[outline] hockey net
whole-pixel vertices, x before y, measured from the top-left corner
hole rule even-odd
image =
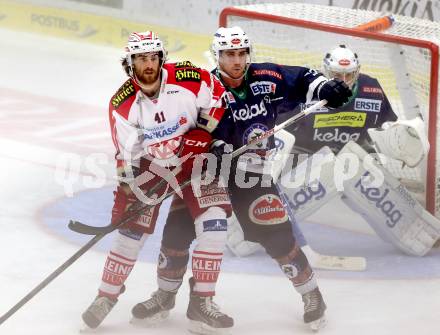
[[[377,32],[360,30],[356,27],[385,16],[377,12],[298,3],[287,3],[283,4],[265,4],[231,7],[224,9],[220,16],[220,26],[241,26],[254,43],[254,61],[306,66],[311,68],[320,69],[324,55],[338,45],[345,44],[359,55],[362,72],[378,79],[395,112],[400,118],[410,119],[421,113],[425,122],[431,149],[424,162],[415,168],[402,167],[401,163],[390,161],[386,167],[409,188],[430,212],[440,217],[440,164],[437,140],[438,121],[437,117],[438,103],[438,44],[440,40],[440,24],[424,20],[397,15],[393,15],[395,21],[390,28]]]

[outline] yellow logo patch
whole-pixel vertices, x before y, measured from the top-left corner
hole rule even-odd
[[[340,113],[328,114],[319,114],[315,115],[313,128],[336,127],[355,127],[357,128],[365,126],[366,118],[366,113],[352,112],[338,112]]]

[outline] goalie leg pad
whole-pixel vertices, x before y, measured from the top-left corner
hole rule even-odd
[[[328,147],[324,147],[299,164],[295,169],[291,169],[291,164],[286,165],[283,171],[283,174],[278,183],[278,186],[286,207],[293,212],[297,221],[301,222],[331,200],[340,193],[337,188],[335,183],[333,174],[335,161],[335,156]]]
[[[371,172],[363,167],[368,154],[360,146],[353,142],[349,142],[338,155],[349,153],[357,155],[361,162],[357,174],[351,179],[344,182],[344,193],[347,198],[343,200],[353,209],[360,213],[377,233],[381,237],[390,242],[405,253],[412,255],[423,256],[429,251],[440,236],[439,220],[429,214],[395,178],[386,170],[376,164],[375,168],[382,173],[383,181],[380,185],[371,186],[372,184],[365,179],[371,177]]]
[[[244,257],[252,254],[260,250],[262,250],[262,246],[258,243],[245,240],[243,230],[240,225],[234,213],[232,216],[228,218],[227,243],[226,241],[227,246],[234,255],[240,257]]]

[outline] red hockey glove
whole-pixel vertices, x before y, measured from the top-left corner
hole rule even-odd
[[[112,209],[112,213],[111,224],[115,225],[119,224],[123,218],[129,207],[133,205],[137,200],[137,199],[134,193],[133,194],[127,185],[123,186],[119,185],[114,193],[114,204]],[[139,215],[135,215],[130,221],[123,225],[123,228],[127,228],[131,225],[135,223],[139,217]]]
[[[190,178],[191,176],[194,160],[197,155],[208,152],[212,138],[210,133],[202,129],[196,128],[189,131],[182,136],[182,140],[181,147],[179,152],[179,156],[184,160],[180,168],[178,173],[176,173],[176,177],[179,182],[180,183]],[[187,156],[188,154],[189,158]]]

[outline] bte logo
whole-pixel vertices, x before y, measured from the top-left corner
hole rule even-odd
[[[275,93],[276,89],[276,84],[270,81],[258,81],[251,84],[250,85],[251,90],[254,96],[258,95],[265,94]]]

